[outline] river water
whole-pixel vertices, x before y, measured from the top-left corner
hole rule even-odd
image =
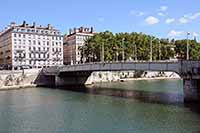
[[[198,111],[190,106],[184,106],[183,101],[182,80],[142,80],[140,81],[132,81],[117,83],[103,83],[85,88],[79,87],[78,89],[73,87],[66,87],[61,89],[45,88],[31,88],[19,90],[5,91],[0,91],[0,132],[11,133],[25,133],[29,132],[36,133],[102,133],[200,133],[200,115]],[[68,89],[79,91],[79,92],[68,91]]]

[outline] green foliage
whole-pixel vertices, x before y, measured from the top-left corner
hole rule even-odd
[[[152,47],[153,51],[152,56],[153,60],[167,60],[171,58],[174,58],[176,54],[179,58],[184,59],[186,56],[186,48],[187,40],[179,40],[159,39],[153,36],[145,35],[147,34],[132,32],[134,33],[119,33],[113,34],[112,32],[106,31],[105,32],[101,32],[96,34],[92,37],[86,40],[84,46],[79,48],[81,51],[82,57],[86,57],[86,62],[98,62],[102,60],[103,57],[105,62],[106,61],[122,61],[124,56],[124,61],[143,60],[149,60],[150,58],[150,46],[152,40]],[[191,40],[189,41],[190,45],[190,51],[191,59],[200,59],[200,47],[199,42],[198,44],[196,40]]]

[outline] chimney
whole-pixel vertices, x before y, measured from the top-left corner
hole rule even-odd
[[[11,22],[10,26],[12,27],[16,26],[16,23],[15,22]]]
[[[51,24],[48,24],[48,29],[52,29],[52,28]]]
[[[76,33],[76,28],[74,28],[74,33]]]
[[[80,27],[80,32],[85,32],[83,30],[85,29],[82,27]]]
[[[36,28],[36,24],[37,23],[33,22],[33,28]]]
[[[69,29],[69,35],[73,34],[72,33],[72,29]]]
[[[23,21],[23,22],[22,26],[25,27],[26,27],[26,21]]]
[[[91,33],[95,32],[94,31],[94,28],[92,26],[91,28]]]

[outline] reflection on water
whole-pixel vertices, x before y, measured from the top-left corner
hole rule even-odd
[[[111,87],[112,85],[103,84],[105,87],[101,87],[102,85],[96,85],[91,88],[83,89],[78,89],[76,90],[87,92],[86,93],[82,93],[50,88],[31,88],[23,90],[5,91],[0,91],[0,132],[17,133],[24,133],[28,132],[39,133],[107,133],[198,133],[200,130],[200,115],[189,108],[191,107],[178,106],[172,102],[174,101],[178,101],[182,99],[180,98],[172,100],[167,96],[174,98],[170,95],[176,95],[178,89],[173,89],[168,93],[162,89],[161,90],[157,89],[154,94],[152,90],[145,91],[147,90],[134,86],[130,87],[129,84],[136,84],[135,83],[128,83],[122,83],[125,86],[129,86],[129,89],[125,87],[121,90],[117,87]],[[133,98],[121,98],[110,96],[104,96],[106,92],[106,87],[111,95],[115,94],[116,96],[125,97],[130,96]],[[158,84],[158,83],[148,81],[147,86]],[[64,88],[68,90],[73,90],[76,88],[66,87]],[[159,99],[163,99],[164,96],[164,102],[159,102]],[[99,95],[92,95],[88,93],[95,93]],[[170,104],[165,104],[165,101],[169,101]],[[178,93],[181,97],[182,93]],[[176,82],[179,84],[180,80]],[[117,82],[118,85],[122,84]],[[153,102],[146,102],[151,101]],[[153,104],[158,103],[160,104]]]
[[[123,82],[109,83],[105,83],[93,84],[95,85],[84,87],[86,86],[72,86],[67,88],[65,87],[60,89],[65,89],[78,92],[82,92],[87,93],[101,95],[111,96],[136,99],[141,101],[144,102],[154,103],[171,104],[182,104],[183,102],[183,88],[182,81],[177,79],[172,79],[174,80],[145,80],[133,81]]]

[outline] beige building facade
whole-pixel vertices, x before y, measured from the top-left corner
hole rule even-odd
[[[45,27],[41,26],[37,26],[34,22],[32,26],[28,24],[24,21],[22,25],[16,25],[16,23],[12,23],[1,32],[0,33],[0,65],[7,65],[15,68],[19,66],[25,65],[29,65],[33,68],[37,68],[55,66],[63,65],[63,37],[60,32],[49,24]]]
[[[81,28],[77,28],[71,29],[69,30],[69,34],[64,36],[64,44],[63,49],[64,53],[64,64],[66,65],[79,64],[83,62],[84,62],[83,57],[82,59],[81,54],[80,47],[84,46],[86,40],[94,35],[94,31],[93,27],[89,28],[83,27],[79,27]]]

